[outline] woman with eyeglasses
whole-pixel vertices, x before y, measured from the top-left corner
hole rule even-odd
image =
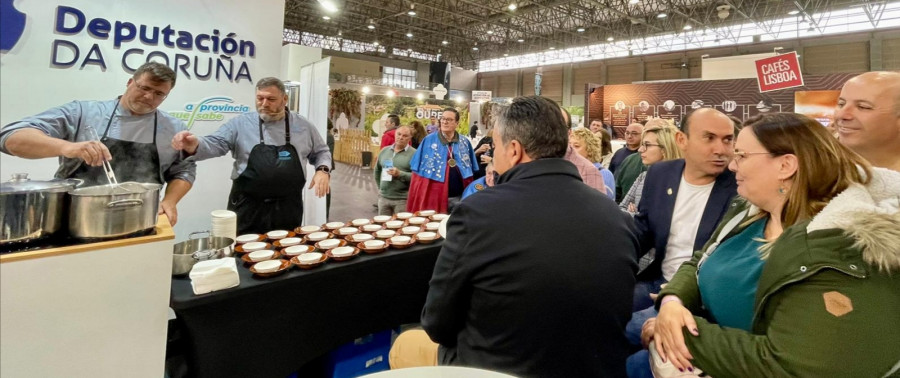
[[[603,159],[600,141],[588,128],[580,127],[572,130],[569,137],[569,144],[578,154],[587,159],[599,170],[604,182],[606,193],[610,198],[615,198],[615,178],[610,170],[603,167],[602,162]]]
[[[662,161],[672,160],[681,158],[682,154],[675,141],[675,137],[677,130],[675,127],[664,122],[657,122],[651,121],[648,126],[644,129],[641,143],[638,149],[643,164],[648,167],[653,164]],[[620,209],[632,215],[636,213],[643,189],[643,185],[646,177],[646,170],[635,179],[634,183],[619,205]]]
[[[759,116],[747,122],[737,139],[729,169],[735,172],[739,195],[706,246],[681,267],[658,298],[659,317],[644,324],[643,342],[653,341],[658,355],[652,358],[656,377],[670,376],[666,371],[698,373],[698,369],[713,377],[883,377],[900,375],[900,327],[897,322],[900,300],[900,173],[870,166],[865,160],[838,142],[819,123],[803,115],[782,113]]]

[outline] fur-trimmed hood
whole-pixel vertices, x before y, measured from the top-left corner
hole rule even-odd
[[[888,272],[900,270],[900,172],[879,168],[872,168],[872,177],[868,185],[853,184],[831,200],[825,208],[811,220],[807,227],[807,232],[837,228],[843,230],[856,241],[856,246],[863,251],[863,260],[879,270]]]

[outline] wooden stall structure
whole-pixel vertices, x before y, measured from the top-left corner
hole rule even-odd
[[[359,129],[343,129],[338,131],[338,135],[335,141],[334,160],[348,164],[359,166],[363,166],[363,152],[371,152],[372,159],[365,167],[370,167],[374,166],[374,160],[380,151],[379,145],[372,142],[371,131]]]

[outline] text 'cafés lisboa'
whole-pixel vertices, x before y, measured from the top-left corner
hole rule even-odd
[[[239,39],[235,33],[225,33],[213,28],[210,32],[197,34],[168,25],[162,26],[139,24],[121,20],[108,20],[104,18],[89,18],[81,10],[66,6],[57,6],[54,32],[59,35],[68,36],[86,35],[105,42],[85,43],[85,39],[75,41],[67,39],[55,39],[52,43],[51,64],[57,68],[83,68],[93,64],[105,70],[109,64],[119,64],[124,71],[132,73],[145,62],[154,61],[166,64],[174,70],[180,78],[238,82],[245,79],[252,83],[252,75],[246,59],[255,59],[256,49],[254,42]]]

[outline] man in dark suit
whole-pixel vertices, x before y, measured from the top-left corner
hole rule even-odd
[[[624,327],[629,317],[638,245],[632,225],[611,199],[582,183],[575,165],[563,159],[567,149],[567,127],[556,104],[544,97],[518,97],[496,115],[494,169],[500,175],[495,186],[465,200],[455,209],[448,221],[447,237],[436,263],[421,321],[426,334],[441,347],[436,355],[438,364],[478,367],[524,377],[624,377],[628,345],[624,335]]]
[[[651,295],[659,292],[660,286],[670,280],[683,262],[689,260],[695,250],[699,250],[709,239],[736,193],[736,184],[734,175],[727,167],[733,155],[733,142],[735,138],[735,128],[733,123],[723,112],[710,108],[702,108],[691,113],[684,120],[680,131],[676,136],[676,141],[685,158],[653,164],[647,172],[641,199],[635,219],[642,255],[655,247],[655,256],[653,262],[637,276],[638,280],[634,292],[633,316],[628,326],[627,334],[631,342],[640,346],[640,331],[645,319],[656,316]]]

